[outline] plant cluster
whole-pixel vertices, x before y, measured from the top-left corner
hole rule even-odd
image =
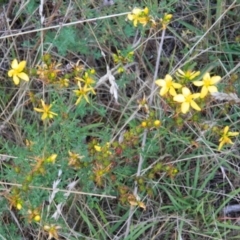
[[[122,228],[126,227],[125,234],[126,239],[131,239],[130,226],[140,215],[144,219],[150,206],[162,201],[169,202],[163,208],[170,215],[178,210],[190,215],[196,210],[196,215],[200,220],[207,221],[205,216],[201,216],[198,204],[205,210],[204,197],[197,188],[200,177],[200,154],[209,150],[214,157],[223,155],[237,144],[239,132],[230,118],[221,119],[224,114],[232,111],[233,101],[228,100],[220,110],[217,101],[222,101],[223,94],[228,94],[229,86],[224,86],[223,79],[214,69],[210,71],[207,67],[186,63],[172,71],[158,72],[166,32],[172,32],[174,14],[164,13],[161,18],[156,18],[149,8],[136,7],[126,13],[124,24],[128,27],[122,31],[133,38],[132,32],[136,32],[135,38],[140,35],[139,43],[119,49],[119,44],[108,57],[101,46],[102,36],[96,42],[101,51],[102,60],[106,65],[106,75],[99,77],[103,70],[81,60],[66,62],[49,53],[43,54],[38,64],[32,64],[24,58],[13,57],[9,68],[4,74],[13,80],[15,95],[22,94],[18,101],[13,97],[12,103],[16,104],[12,111],[16,116],[16,123],[21,127],[22,141],[14,147],[7,141],[3,145],[9,156],[16,155],[19,151],[19,157],[4,164],[3,172],[8,188],[3,194],[5,206],[4,214],[8,207],[22,222],[26,229],[33,228],[38,236],[49,239],[67,239],[64,233],[70,225],[77,228],[72,222],[76,218],[64,220],[63,216],[68,210],[71,214],[74,209],[81,216],[84,228],[82,237],[90,237],[101,239],[103,233],[94,230],[100,221],[96,220],[96,224],[92,224],[79,206],[91,209],[92,216],[96,219],[100,216],[103,225],[110,225],[106,216],[117,214],[122,218],[121,223],[112,227],[110,235],[123,235]],[[155,70],[148,61],[143,72],[154,71],[149,84],[144,75],[131,74],[134,66],[139,72],[140,61],[147,61],[142,55],[145,50],[145,41],[140,41],[148,35],[149,39],[161,34],[156,60]],[[135,75],[138,95],[130,97],[123,93],[130,78]],[[213,163],[213,170],[199,188],[203,191],[209,180],[216,172],[218,168]],[[186,165],[179,160],[182,156],[197,158],[196,166],[188,161]],[[189,184],[183,192],[175,183],[179,180]],[[147,228],[139,231],[139,236],[147,232]],[[91,24],[87,23],[93,34],[96,37]],[[106,206],[116,210],[106,212]],[[197,198],[202,198],[197,203],[191,197]],[[166,192],[162,200],[160,191]],[[114,67],[110,70],[108,59]],[[194,169],[192,178],[189,169]],[[218,119],[212,124],[213,116]],[[235,102],[240,102],[234,94]],[[112,112],[116,113],[116,118],[112,117]],[[137,87],[142,84],[142,91]],[[238,77],[232,80],[233,85]],[[166,76],[158,79],[158,75]],[[107,105],[103,104],[107,97]],[[27,99],[22,102],[22,97]]]

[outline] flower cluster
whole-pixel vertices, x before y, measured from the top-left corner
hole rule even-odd
[[[197,101],[201,101],[206,98],[209,94],[214,93],[219,91],[216,85],[221,80],[221,76],[212,76],[207,71],[201,78],[197,80],[200,75],[200,71],[193,71],[189,70],[185,71],[178,69],[175,75],[175,82],[171,75],[167,74],[164,79],[159,79],[155,81],[156,85],[157,85],[161,88],[159,94],[161,96],[165,98],[172,103],[176,102],[176,103],[180,104],[180,109],[181,113],[185,114],[189,112],[191,108],[197,111],[201,111],[202,110]],[[229,132],[229,127],[227,126],[222,130],[222,134],[219,140],[218,150],[221,150],[225,144],[233,144],[231,137],[238,136],[240,132]],[[192,85],[196,86],[201,88],[199,92],[193,92],[189,89],[194,89]],[[141,125],[148,126],[144,121]],[[182,121],[180,117],[179,119]]]
[[[162,29],[166,29],[168,24],[169,24],[173,16],[170,14],[165,13],[163,17],[159,20],[156,21],[153,17],[149,15],[149,10],[146,6],[144,9],[138,8],[136,7],[129,13],[127,17],[128,19],[129,20],[133,22],[134,27],[136,27],[139,25],[146,26],[149,22],[152,27],[157,28],[159,24],[161,25]]]
[[[52,154],[45,157],[40,157],[42,158],[37,157],[35,158],[35,162],[31,168],[30,172],[26,175],[23,177],[23,181],[22,186],[15,186],[10,189],[8,193],[4,195],[7,200],[8,200],[10,207],[10,208],[14,208],[22,213],[29,223],[36,222],[40,222],[41,218],[41,212],[42,206],[36,207],[31,206],[31,204],[27,203],[25,198],[28,194],[30,189],[30,184],[34,181],[34,177],[38,177],[39,175],[43,175],[48,168],[49,164],[54,164],[56,160],[57,156],[57,154]],[[15,166],[14,168],[15,172],[19,174],[21,171],[20,167]]]
[[[60,68],[61,64],[54,61],[52,59],[50,54],[45,54],[44,56],[43,54],[42,61],[43,61],[41,65],[38,65],[36,71],[34,68],[33,73],[35,73],[37,77],[37,78],[45,84],[58,84],[62,85],[62,79],[66,79],[67,78],[60,75],[62,75],[62,71]],[[65,80],[65,86],[68,81]]]
[[[211,76],[208,72],[204,74],[201,81],[194,80],[200,75],[200,72],[190,71],[192,70],[182,71],[180,68],[176,73],[176,79],[178,82],[174,81],[171,75],[167,74],[164,79],[159,79],[154,82],[161,88],[159,94],[168,98],[173,100],[173,101],[181,104],[181,112],[184,114],[188,113],[192,107],[195,111],[201,111],[201,108],[196,101],[198,99],[202,99],[206,97],[209,93],[213,93],[219,91],[215,85],[221,80],[220,76]],[[201,91],[192,93],[191,88],[191,84],[198,87],[201,87]]]
[[[138,24],[140,24],[144,26],[150,21],[149,12],[149,10],[146,6],[144,9],[136,8],[135,7],[129,15],[128,13],[128,20],[132,21],[134,26],[137,27]]]

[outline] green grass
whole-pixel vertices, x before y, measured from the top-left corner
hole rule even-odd
[[[239,132],[239,56],[240,42],[238,1],[168,1],[146,0],[141,2],[116,0],[113,5],[102,6],[102,1],[58,1],[55,5],[51,0],[43,4],[30,0],[23,3],[14,1],[2,1],[1,6],[7,10],[8,23],[1,14],[1,38],[0,137],[1,194],[0,203],[0,239],[97,239],[122,239],[126,240],[141,239],[194,239],[199,240],[240,239],[240,229],[238,225],[239,212],[232,211],[224,216],[223,209],[239,202],[239,135],[229,136],[233,144],[226,144],[219,150],[219,140],[223,135],[223,129],[229,125],[229,132]],[[184,71],[201,71],[194,79],[200,81],[207,72],[212,76],[221,76],[221,81],[216,85],[219,93],[202,98],[194,99],[202,111],[191,108],[185,115],[181,111],[181,105],[169,94],[160,97],[160,87],[154,82],[170,73],[175,81],[190,89],[192,93],[199,93],[201,89],[177,74],[179,67]],[[150,18],[155,20],[156,26],[149,24],[135,26],[126,18],[134,7],[148,7]],[[26,62],[25,73],[31,78],[28,82],[22,81],[17,86],[8,75],[13,59]],[[52,104],[50,112],[58,114],[51,119],[41,120],[42,114],[34,109],[42,107],[41,99],[48,105]],[[76,106],[76,90],[83,87],[88,77],[96,83],[89,83],[86,95],[82,97]],[[161,27],[166,13],[174,15],[164,31]],[[177,95],[182,93],[181,89],[176,89]],[[41,23],[40,9],[44,18]],[[79,86],[76,78],[81,79]]]

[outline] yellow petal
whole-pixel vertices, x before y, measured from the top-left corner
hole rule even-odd
[[[219,145],[218,150],[220,151],[224,144],[224,142],[222,140]]]
[[[227,134],[229,130],[229,126],[225,126],[224,130],[223,131],[224,135],[226,135]]]
[[[174,88],[172,87],[170,87],[169,93],[171,94],[169,95],[176,96],[177,94]]]
[[[203,80],[205,81],[209,81],[210,79],[210,74],[209,73],[205,73],[203,76]]]
[[[52,112],[51,113],[52,115],[57,116],[59,114]]]
[[[172,83],[172,86],[176,89],[178,89],[182,87],[182,85],[178,83]]]
[[[218,83],[221,79],[221,77],[219,76],[213,76],[212,78],[211,76],[210,84],[213,85]]]
[[[149,12],[149,10],[146,6],[143,11],[147,16]]]
[[[203,86],[201,90],[201,93],[200,97],[203,98],[207,95],[208,91],[208,88],[204,86]]]
[[[80,102],[82,97],[80,96],[77,100],[75,104],[76,105],[78,105]]]
[[[26,61],[21,61],[18,65],[17,70],[20,72],[22,72],[26,65]]]
[[[26,81],[29,81],[29,78],[27,74],[23,72],[22,72],[18,74],[18,77]]]
[[[48,116],[48,114],[47,113],[43,113],[42,118],[41,116],[41,120],[45,120]]]
[[[181,110],[183,114],[184,112],[184,114],[188,112],[190,107],[190,104],[187,102],[183,102],[181,106]]]
[[[200,93],[195,93],[191,95],[193,100],[194,99],[195,99],[200,97]]]
[[[182,92],[185,97],[190,95],[191,93],[191,92],[187,87],[183,87],[182,90]]]
[[[18,67],[18,63],[17,59],[14,59],[11,64],[11,66],[13,69],[17,69]]]
[[[45,107],[46,106],[44,101],[43,100],[42,98],[41,100],[41,104],[43,107],[44,109]]]
[[[139,8],[134,8],[132,11],[133,14],[138,15],[142,13],[142,10]]]
[[[210,86],[209,85],[208,90],[210,93],[218,92],[218,90],[216,86]]]
[[[14,84],[17,85],[19,84],[20,80],[15,74],[13,77]]]
[[[199,87],[203,85],[204,84],[203,81],[194,81],[193,83],[194,85]]]
[[[127,18],[128,18],[131,22],[134,18],[133,14],[128,14]]]
[[[163,87],[162,87],[160,91],[160,95],[163,96],[168,92],[168,88],[165,86]]]
[[[198,111],[201,111],[201,109],[197,104],[195,101],[191,101],[191,103],[190,103],[192,108]]]
[[[90,103],[87,95],[84,95],[85,100],[89,103]]]
[[[184,76],[186,74],[180,69],[178,69],[177,72],[182,75]]]
[[[238,136],[239,134],[239,132],[228,132],[228,136],[232,137],[233,136]]]
[[[22,208],[22,204],[21,203],[17,203],[16,208],[19,210],[23,209]]]
[[[15,71],[15,70],[12,69],[8,71],[8,76],[11,77],[12,77]]]
[[[174,96],[173,100],[177,102],[180,102],[181,103],[185,101],[185,97],[181,94],[177,94],[179,95]]]
[[[171,75],[167,74],[166,73],[165,80],[166,81],[172,81],[172,79]]]
[[[133,24],[136,28],[137,26],[137,24],[138,20],[136,19],[134,19]]]
[[[225,137],[223,141],[224,141],[225,144],[233,144],[232,140],[228,137]]]
[[[39,108],[34,108],[35,111],[40,112],[44,112],[44,110]]]
[[[97,145],[95,145],[94,148],[96,151],[101,152],[101,147]]]
[[[165,80],[161,79],[159,79],[155,81],[156,85],[161,86],[161,87],[165,86],[166,83]]]
[[[200,76],[200,71],[196,71],[198,72],[192,72],[192,76],[190,78],[191,80],[198,76],[199,74]]]

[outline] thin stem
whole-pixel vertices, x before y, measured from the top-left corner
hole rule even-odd
[[[160,61],[163,45],[164,40],[166,31],[166,29],[163,29],[160,43],[158,51],[157,59],[156,62],[154,75],[153,80],[151,87],[151,92],[149,101],[149,105],[151,105],[153,100],[155,84],[155,80],[157,79],[158,75]]]

